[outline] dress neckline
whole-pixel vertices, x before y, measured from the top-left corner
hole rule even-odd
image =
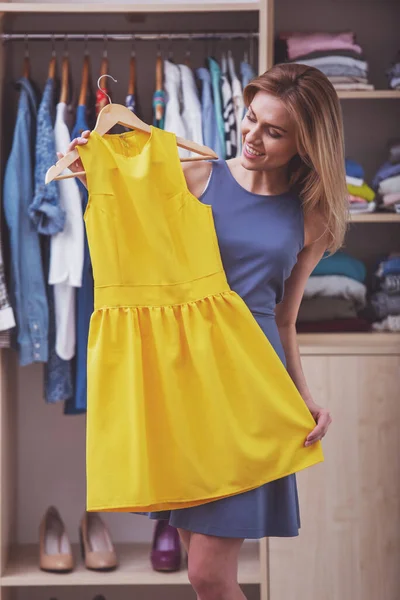
[[[292,194],[292,190],[289,190],[280,194],[258,194],[250,191],[243,187],[237,180],[233,175],[226,161],[222,159],[221,162],[222,162],[230,177],[236,186],[242,191],[254,197],[259,198],[273,199],[278,198]]]

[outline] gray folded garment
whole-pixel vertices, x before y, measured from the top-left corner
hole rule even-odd
[[[390,295],[385,292],[381,291],[377,292],[371,296],[371,304],[376,314],[379,319],[383,319],[390,315],[400,315],[400,294],[396,295]]]
[[[400,275],[391,274],[386,276],[385,276],[382,283],[382,287],[383,291],[390,295],[393,295],[400,294]]]
[[[297,320],[300,322],[312,322],[326,320],[357,318],[357,311],[353,300],[337,297],[320,297],[316,297],[307,299],[303,299],[301,303]]]

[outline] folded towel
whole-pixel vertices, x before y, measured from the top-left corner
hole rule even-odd
[[[391,316],[386,317],[383,321],[374,323],[372,324],[372,328],[377,331],[400,331],[400,316],[389,315]]]
[[[372,186],[376,191],[378,188],[380,183],[386,179],[400,174],[400,163],[396,164],[392,164],[391,162],[387,161],[380,166],[375,175],[372,181]]]
[[[352,301],[359,310],[366,306],[366,297],[367,289],[365,284],[346,276],[340,275],[326,275],[324,276],[314,276],[309,278],[305,287],[303,298],[308,299],[313,298],[318,296],[323,297],[337,297],[347,299]]]
[[[382,181],[379,185],[378,190],[381,195],[400,192],[400,174],[388,178]]]
[[[343,275],[364,283],[366,276],[366,268],[363,262],[353,257],[342,251],[337,251],[336,253],[327,256],[321,259],[312,272],[311,276],[324,275]]]
[[[363,198],[368,201],[371,202],[374,200],[376,195],[374,190],[370,187],[364,182],[362,186],[355,186],[351,184],[347,184],[347,188],[350,194]]]
[[[375,313],[376,317],[380,320],[385,318],[390,315],[400,315],[400,295],[396,295],[392,294],[390,295],[383,291],[375,293],[371,295],[370,301]]]
[[[364,170],[362,166],[362,165],[351,159],[347,158],[346,157],[345,162],[346,175],[359,178],[363,180],[363,182],[365,177]]]
[[[348,31],[337,33],[326,33],[314,32],[316,33],[281,32],[280,38],[287,40],[288,55],[290,59],[294,59],[302,55],[315,51],[327,50],[344,49],[351,50],[362,55],[362,48],[354,42],[355,37],[353,32]]]
[[[387,206],[392,206],[395,204],[400,203],[400,191],[396,193],[394,193],[386,194],[382,196],[382,200],[384,205]]]
[[[303,299],[300,306],[298,316],[298,322],[312,322],[324,320],[338,319],[355,318],[357,317],[357,310],[353,301],[348,299],[337,297],[319,297],[318,296],[308,299]]]
[[[354,177],[347,175],[346,176],[346,182],[355,186],[362,186],[364,182],[364,180],[360,178]]]
[[[359,318],[345,319],[340,319],[328,320],[313,322],[296,323],[296,329],[298,333],[327,333],[350,332],[363,332],[370,331],[371,327],[370,323],[365,319],[358,317]]]

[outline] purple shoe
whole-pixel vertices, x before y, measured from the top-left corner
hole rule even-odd
[[[177,529],[169,525],[168,520],[159,520],[156,524],[154,532],[152,549],[151,552],[151,563],[154,571],[169,571],[171,572],[180,570],[181,564],[181,549],[180,538]]]

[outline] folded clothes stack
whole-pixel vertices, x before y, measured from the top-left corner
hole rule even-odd
[[[379,193],[382,208],[389,211],[400,212],[400,140],[395,140],[389,144],[389,156],[387,161],[380,166],[373,179],[372,186]]]
[[[368,80],[369,65],[366,60],[362,49],[356,42],[354,31],[346,31],[338,33],[324,33],[320,32],[310,33],[286,32],[280,33],[276,45],[279,62],[293,62],[315,67],[324,73],[330,80],[337,90],[371,90],[375,88]]]
[[[376,274],[378,282],[378,291],[371,295],[370,302],[376,321],[372,325],[373,329],[379,331],[400,331],[400,255],[392,254],[379,264]]]
[[[386,71],[386,73],[388,80],[388,84],[391,89],[400,90],[400,50],[399,50],[394,60],[390,66]]]
[[[367,213],[376,211],[375,193],[373,189],[364,181],[364,168],[358,163],[350,159],[346,158],[345,162],[347,187],[349,194],[350,213]]]
[[[365,308],[367,291],[365,283],[366,271],[364,263],[342,251],[339,251],[332,255],[322,258],[312,273],[306,285],[298,316],[296,327],[299,333],[312,332],[357,332],[370,330],[370,324],[366,319],[359,317],[359,312]]]

